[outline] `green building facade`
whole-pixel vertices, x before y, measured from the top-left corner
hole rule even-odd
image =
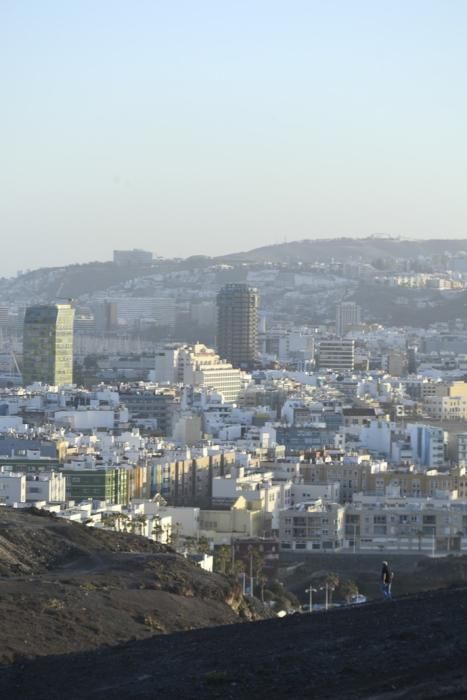
[[[62,470],[66,477],[66,497],[77,502],[89,499],[107,501],[114,504],[127,504],[129,499],[129,486],[128,471],[120,467],[114,468],[106,468],[87,470]]]
[[[23,384],[27,385],[36,382],[52,385],[72,384],[73,380],[73,336],[74,308],[69,304],[57,304],[53,305],[43,305],[28,307],[25,314],[23,340]]]

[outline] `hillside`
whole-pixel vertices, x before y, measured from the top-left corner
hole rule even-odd
[[[43,268],[31,271],[14,278],[0,280],[0,290],[4,300],[16,301],[24,299],[29,300],[33,298],[37,302],[45,302],[60,299],[77,298],[84,294],[100,291],[116,285],[120,285],[132,279],[149,273],[150,269],[143,267],[129,267],[119,266],[109,262],[92,262],[83,264],[71,264],[67,266],[56,268]]]
[[[221,575],[208,574],[167,547],[135,535],[101,531],[34,511],[25,512],[2,507],[0,511],[0,663],[7,663],[23,657],[94,649],[98,647],[175,631],[255,619],[265,614],[252,610],[238,588]]]
[[[105,700],[128,698],[140,700],[210,698],[260,699],[293,698],[348,700],[398,700],[459,699],[467,697],[467,671],[465,660],[467,649],[467,592],[465,588],[422,594],[383,603],[376,603],[249,624],[199,630],[150,639],[92,653],[34,660],[0,669],[0,692],[6,697],[34,700],[84,699]]]
[[[467,252],[467,240],[451,239],[403,240],[373,236],[365,238],[342,238],[304,240],[266,246],[219,257],[193,256],[183,259],[159,259],[150,266],[119,266],[109,262],[96,262],[33,270],[11,279],[0,279],[0,292],[4,301],[46,302],[52,300],[71,298],[78,299],[83,296],[105,290],[124,290],[126,283],[154,274],[185,270],[201,270],[211,265],[222,263],[237,265],[237,270],[219,270],[219,284],[242,279],[246,273],[241,267],[241,262],[262,263],[266,262],[287,263],[343,262],[356,261],[371,263],[385,260],[389,265],[396,259],[415,259],[419,257],[441,256],[445,254],[455,255],[461,252]]]
[[[351,260],[365,262],[383,258],[399,258],[414,259],[420,256],[442,255],[447,252],[453,254],[463,251],[467,251],[467,240],[449,239],[405,240],[394,238],[380,238],[376,236],[364,238],[349,238],[345,237],[329,239],[321,239],[294,241],[286,243],[270,245],[223,257],[224,261],[261,262],[267,261],[274,262],[301,262],[305,263],[322,262],[328,262],[332,259],[338,262],[347,262]]]

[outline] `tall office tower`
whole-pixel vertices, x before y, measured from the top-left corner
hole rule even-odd
[[[228,284],[219,291],[217,298],[217,349],[220,357],[229,361],[236,368],[248,368],[253,365],[257,355],[257,321],[259,296],[256,289],[249,287],[245,284]]]
[[[73,378],[73,336],[74,308],[69,304],[56,304],[27,307],[24,322],[23,345],[23,384],[27,385],[36,382],[52,385],[72,384]]]
[[[361,324],[361,307],[353,302],[342,302],[336,305],[336,332],[337,336],[342,337],[346,332],[350,326]]]

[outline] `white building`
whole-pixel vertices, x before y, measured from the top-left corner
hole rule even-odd
[[[318,500],[336,502],[340,502],[340,482],[334,481],[335,482],[323,483],[316,483],[304,484],[296,483],[292,484],[290,491],[290,497],[291,505]]]
[[[212,501],[213,507],[221,507],[232,506],[241,495],[250,507],[256,510],[261,510],[272,515],[272,529],[277,530],[279,526],[279,511],[283,508],[287,508],[290,503],[290,490],[292,485],[290,481],[274,481],[274,472],[252,472],[246,473],[242,467],[237,469],[235,473],[222,477],[215,477],[212,482]]]
[[[35,475],[28,475],[26,482],[26,501],[43,501],[50,503],[64,502],[66,499],[66,478],[62,473],[56,472],[51,472],[47,473],[42,473]]]
[[[227,402],[237,402],[244,383],[244,375],[240,370],[236,369],[228,362],[222,359],[211,349],[202,344],[181,348],[178,353],[177,373],[179,381],[188,386],[211,388],[222,394]]]
[[[318,363],[320,369],[330,369],[338,371],[353,371],[355,364],[355,341],[348,339],[335,339],[333,340],[321,340],[319,344]]]
[[[114,409],[89,409],[83,408],[75,410],[63,410],[55,412],[54,418],[56,425],[69,425],[72,430],[78,431],[82,430],[105,429],[111,430],[126,427],[129,419],[128,408],[121,406]]]
[[[12,505],[26,502],[26,477],[24,474],[12,473],[1,471],[0,474],[0,505]]]
[[[446,462],[445,451],[446,453],[447,434],[443,429],[435,426],[419,424],[408,424],[407,431],[410,437],[413,459],[418,462],[421,466],[430,468],[442,465]]]

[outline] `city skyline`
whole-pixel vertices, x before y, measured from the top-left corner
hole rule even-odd
[[[107,258],[111,248],[141,247],[166,257],[196,254],[219,255],[288,240],[370,235],[379,231],[410,238],[463,237],[467,213],[464,168],[467,152],[465,124],[467,101],[462,90],[467,54],[463,37],[467,8],[463,2],[349,3],[295,2],[287,8],[276,2],[236,3],[234,8],[208,1],[167,5],[141,0],[136,7],[121,2],[81,3],[72,7],[50,0],[37,6],[7,2],[0,7],[0,34],[5,107],[0,118],[0,145],[2,152],[0,218],[3,247],[0,275],[13,275],[18,270]]]

